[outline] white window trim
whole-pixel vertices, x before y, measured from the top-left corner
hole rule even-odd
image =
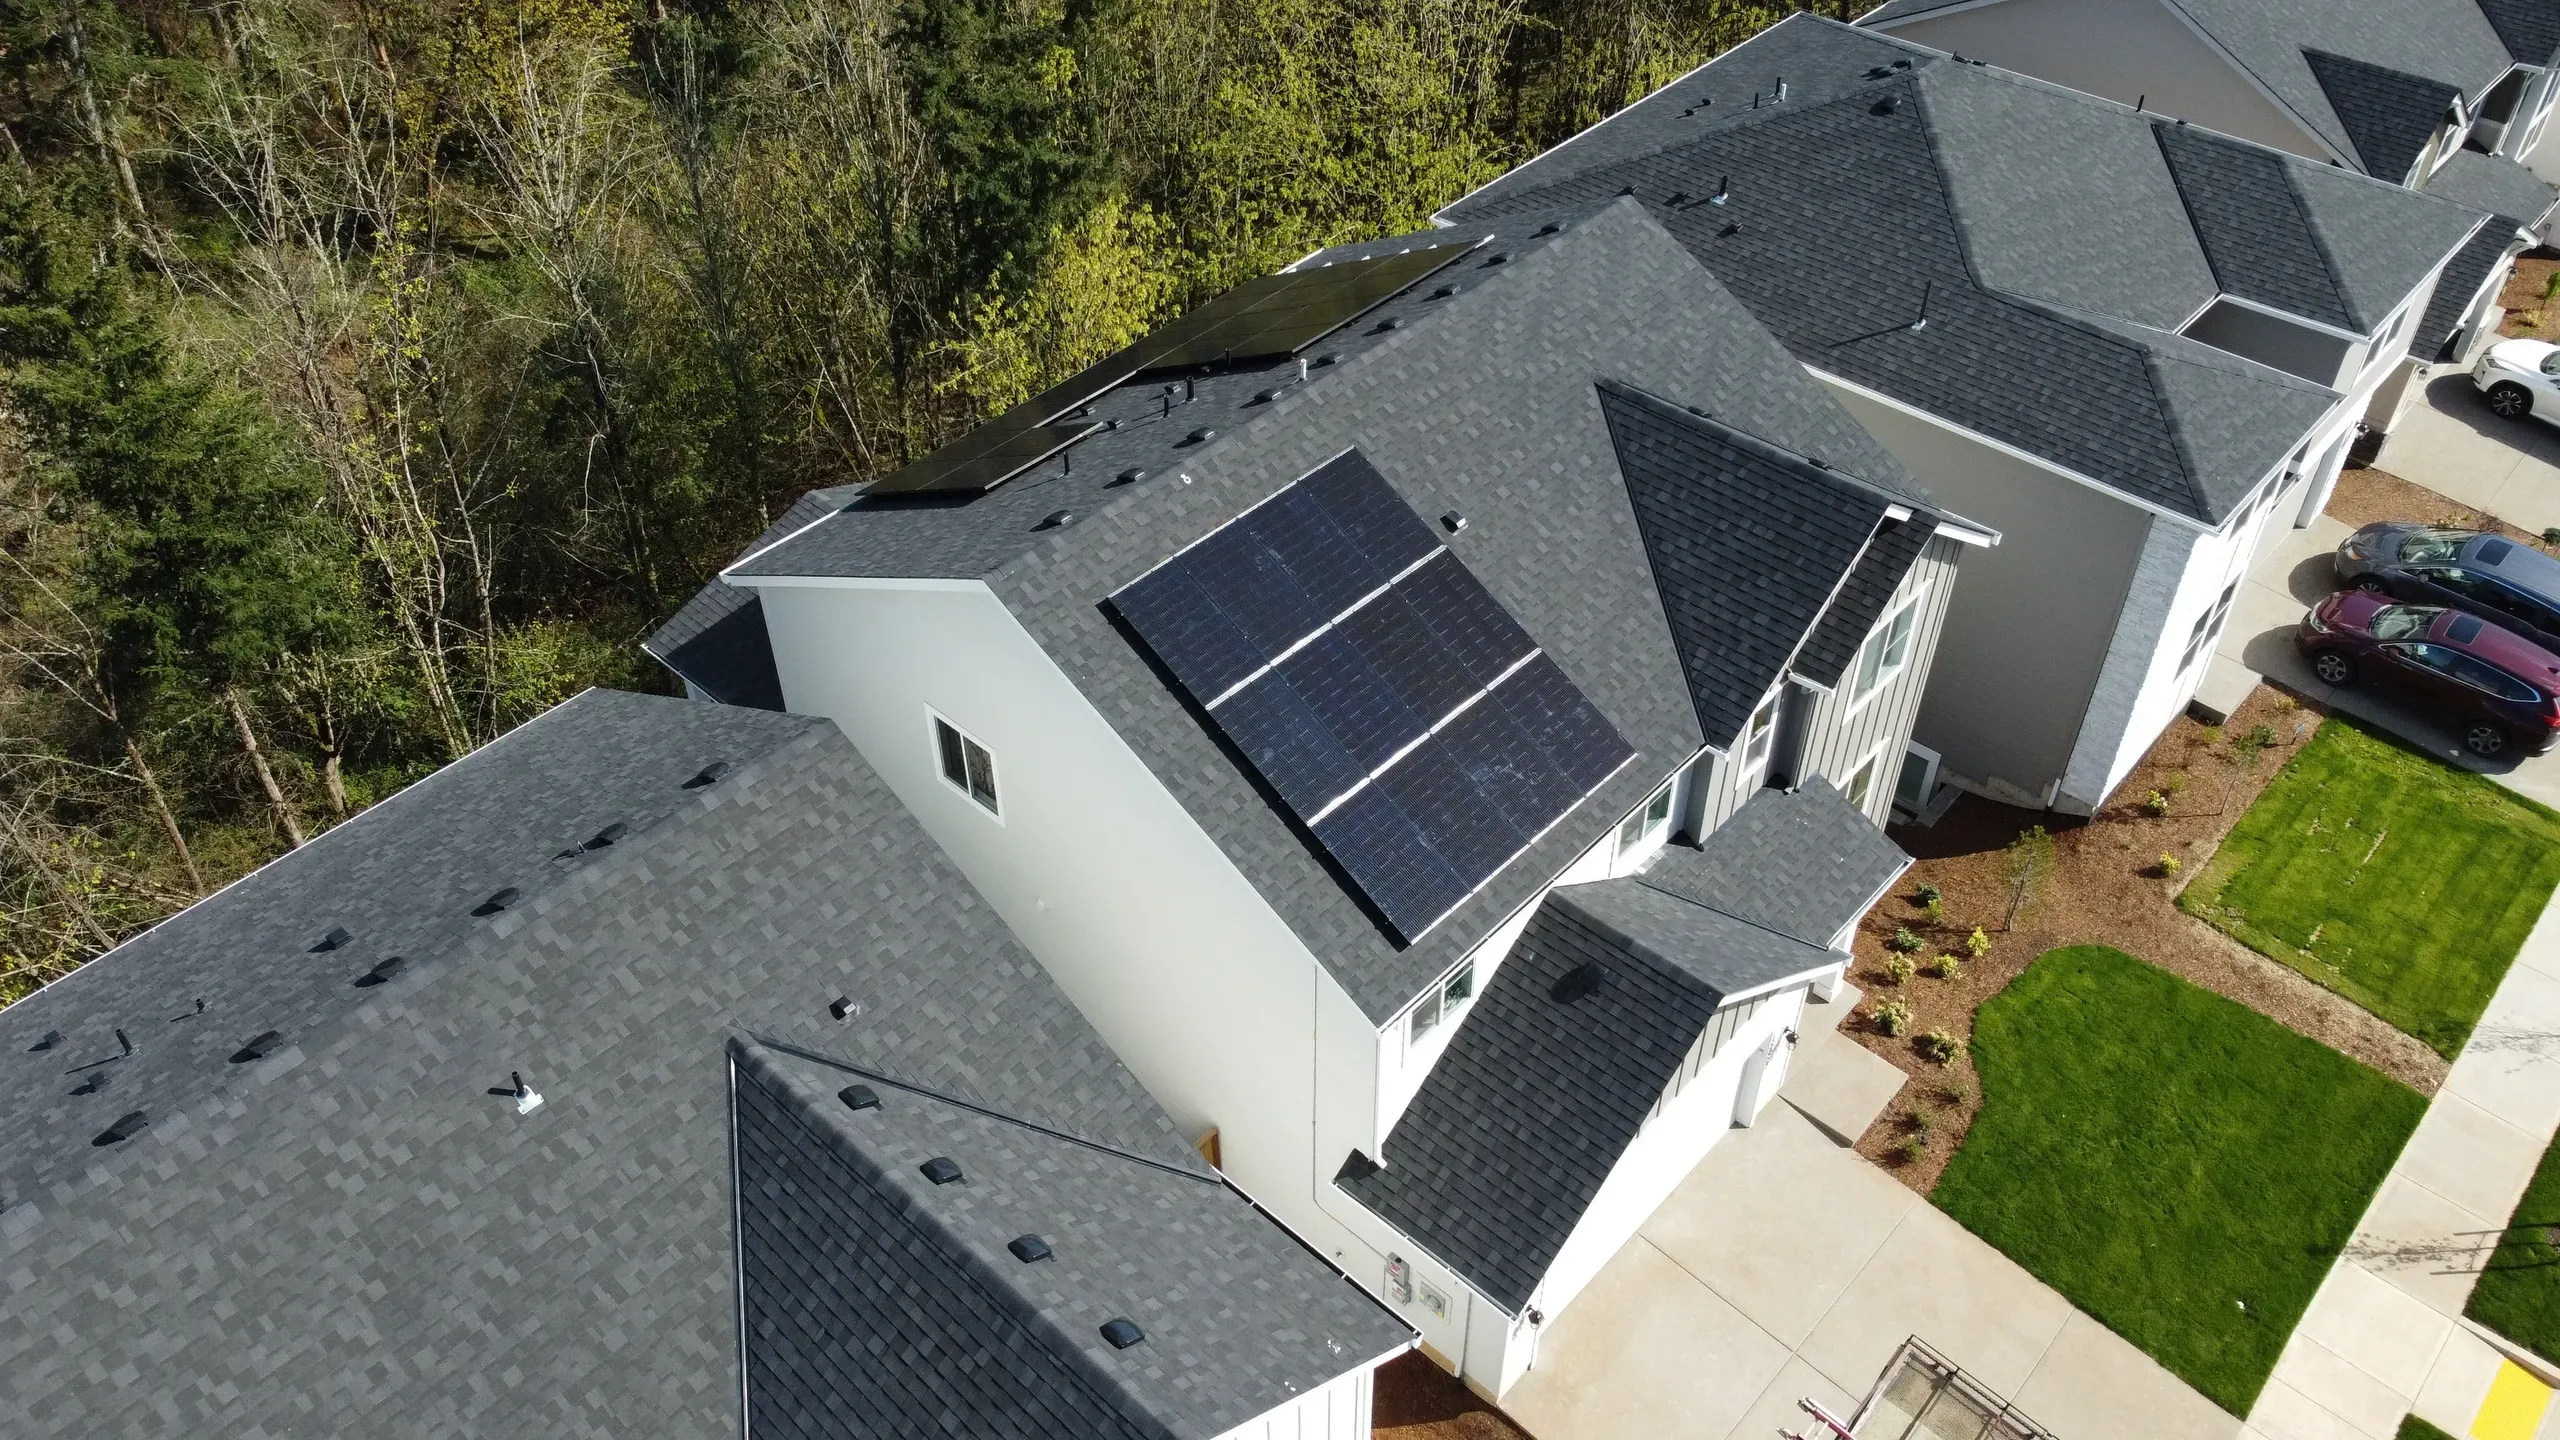
[[[1765,773],[1774,755],[1776,735],[1783,719],[1783,681],[1753,706],[1737,749],[1734,783],[1737,790],[1747,787]],[[1753,723],[1764,709],[1770,713],[1767,746],[1757,758],[1752,757]]]
[[[1429,1036],[1443,1033],[1465,1015],[1481,992],[1481,977],[1471,975],[1476,961],[1471,956],[1439,976],[1397,1021],[1404,1037],[1405,1054],[1409,1058]],[[1463,973],[1470,974],[1469,992],[1452,1011],[1443,1004],[1447,989]],[[1434,1016],[1429,1026],[1419,1031],[1413,1027],[1427,1009]]]
[[[1862,814],[1866,813],[1870,802],[1875,798],[1877,785],[1881,782],[1881,758],[1890,742],[1881,742],[1857,764],[1850,767],[1847,772],[1837,783],[1844,798],[1849,800]],[[1855,779],[1861,771],[1869,771],[1868,792],[1865,797],[1852,796],[1850,792]],[[1885,687],[1880,683],[1877,689]]]
[[[1857,714],[1865,705],[1890,688],[1910,666],[1913,651],[1918,647],[1919,612],[1927,596],[1929,585],[1924,581],[1904,600],[1890,606],[1861,643],[1853,659],[1849,674],[1845,677],[1851,693],[1851,702],[1842,713],[1842,721]],[[1881,669],[1874,685],[1860,694],[1859,679],[1868,646],[1889,632],[1894,622],[1907,611],[1913,617],[1908,645],[1901,660],[1887,669]]]
[[[967,729],[931,707],[926,706],[927,725],[925,734],[931,771],[942,785],[968,802],[971,810],[1000,825],[1005,825],[1002,768],[994,758],[993,749]],[[992,806],[981,800],[964,784],[953,781],[944,769],[939,727],[948,727],[967,744],[975,746],[988,757],[996,800]]]
[[[1643,855],[1659,848],[1673,829],[1678,816],[1678,796],[1679,774],[1674,774],[1647,795],[1642,804],[1622,819],[1615,835],[1617,860],[1623,865],[1630,857]],[[1665,800],[1665,814],[1659,823],[1647,825],[1633,842],[1626,839],[1625,828],[1628,823],[1640,819],[1658,799]]]

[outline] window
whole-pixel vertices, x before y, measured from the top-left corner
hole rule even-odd
[[[1880,753],[1868,757],[1851,776],[1844,790],[1850,804],[1861,811],[1865,809],[1872,792],[1880,758]]]
[[[1912,633],[1916,623],[1918,600],[1915,596],[1871,633],[1860,653],[1854,695],[1855,700],[1862,701],[1897,676],[1908,660]]]
[[[1748,725],[1741,750],[1740,771],[1745,778],[1764,767],[1771,754],[1781,695],[1773,693],[1754,712]]]
[[[2213,606],[2200,616],[2192,630],[2180,663],[2178,673],[2183,676],[2196,662],[2218,636],[2229,615],[2240,580],[2235,578],[2230,581]]]
[[[1623,822],[1618,835],[1618,850],[1622,856],[1667,831],[1672,810],[1676,779],[1665,783],[1646,803]]]
[[[934,721],[942,775],[947,782],[968,795],[991,814],[999,814],[994,761],[986,748],[937,716]]]
[[[2530,703],[2539,698],[2539,693],[2530,686],[2497,668],[2470,656],[2455,654],[2451,660],[2450,672],[2459,680],[2471,687],[2501,699],[2519,703]]]
[[[1445,1021],[1453,1021],[1472,998],[1474,985],[1473,964],[1469,961],[1443,980],[1414,1007],[1409,1024],[1409,1041],[1417,1041]]]

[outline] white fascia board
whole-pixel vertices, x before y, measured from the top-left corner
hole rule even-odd
[[[1840,951],[1827,951],[1824,963],[1735,992],[1722,998],[1716,1007],[1719,1011],[1777,994],[1805,983],[1831,969],[1843,967],[1852,962],[1853,955]]]
[[[1981,9],[2006,2],[2006,0],[1963,0],[1963,3],[1952,4],[1905,16],[1870,27],[1866,23],[1867,16],[1884,7],[1880,3],[1849,23],[1859,28],[1870,29],[1871,33],[1890,34],[1895,26]]]
[[[786,587],[916,591],[984,591],[990,588],[984,580],[925,577],[851,577],[837,576],[739,575],[723,572],[720,578],[731,585],[745,588]]]
[[[1939,415],[1809,364],[1804,365],[1806,372],[1825,384],[1830,384],[1919,419],[1955,435],[2088,488],[2115,501],[2151,513],[2200,533],[2210,533],[2215,528],[2197,519],[2135,497],[2073,469],[1952,422]]]

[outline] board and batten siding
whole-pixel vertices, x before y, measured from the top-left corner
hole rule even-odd
[[[1879,627],[1916,596],[1920,599],[1910,654],[1901,672],[1860,704],[1855,702],[1856,659],[1833,691],[1815,694],[1807,712],[1796,777],[1820,775],[1845,791],[1853,774],[1871,756],[1880,756],[1876,777],[1863,809],[1881,827],[1889,816],[1893,792],[1927,684],[1956,581],[1961,544],[1941,534],[1932,538],[1878,617]]]

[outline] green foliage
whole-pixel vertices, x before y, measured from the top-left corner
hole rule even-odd
[[[2402,1421],[2395,1440],[2454,1440],[2454,1438],[2439,1428],[2413,1415],[2408,1415]],[[2560,280],[2560,274],[2555,274],[2555,280]]]
[[[1906,1032],[1913,1021],[1913,1011],[1908,1003],[1899,999],[1888,999],[1877,1004],[1871,1012],[1873,1022],[1880,1033],[1890,1037],[1897,1037]]]
[[[1925,942],[1917,933],[1904,926],[1898,926],[1885,943],[1887,948],[1899,955],[1907,956],[1924,948]]]
[[[2153,818],[2166,817],[2170,807],[2170,796],[2162,790],[2154,789],[2149,792],[2143,804],[2144,811]]]
[[[1943,889],[1934,883],[1924,883],[1916,887],[1912,898],[1915,904],[1924,907],[1941,903],[1943,899]]]
[[[1977,962],[1987,956],[1993,945],[1984,928],[1978,925],[1971,932],[1964,943],[1968,954]]]
[[[1945,1211],[2236,1416],[2247,1414],[2290,1333],[2427,1104],[2418,1094],[2246,1008],[2108,948],[2091,946],[2050,951],[1977,1013],[1974,1045],[1984,1104],[1932,1198]]]
[[[1883,970],[1890,982],[1899,985],[1907,985],[1917,975],[1917,962],[1908,954],[1891,955],[1884,963]]]
[[[1924,1057],[1941,1065],[1950,1064],[1965,1052],[1965,1043],[1961,1038],[1944,1029],[1935,1029],[1921,1036],[1915,1041],[1915,1046]]]
[[[2400,746],[2346,719],[2332,718],[2290,759],[2180,898],[2182,908],[2382,1017],[2450,1058],[2459,1051],[2560,879],[2560,817],[2489,781]]]
[[[2154,867],[2158,875],[2164,878],[2175,877],[2183,868],[2183,862],[2174,853],[2164,852],[2158,858]]]
[[[2464,1314],[2547,1359],[2560,1364],[2560,1245],[2555,1245],[2555,1226],[2560,1226],[2560,1142],[2555,1142],[2544,1154],[2529,1184],[2510,1217],[2467,1302]]]
[[[2020,833],[2003,851],[2003,881],[2007,902],[2003,929],[2013,928],[2017,917],[2032,903],[2052,872],[2055,864],[2055,846],[2052,838],[2040,824]]]
[[[1951,953],[1942,953],[1935,957],[1932,967],[1934,975],[1951,982],[1961,978],[1964,962]]]

